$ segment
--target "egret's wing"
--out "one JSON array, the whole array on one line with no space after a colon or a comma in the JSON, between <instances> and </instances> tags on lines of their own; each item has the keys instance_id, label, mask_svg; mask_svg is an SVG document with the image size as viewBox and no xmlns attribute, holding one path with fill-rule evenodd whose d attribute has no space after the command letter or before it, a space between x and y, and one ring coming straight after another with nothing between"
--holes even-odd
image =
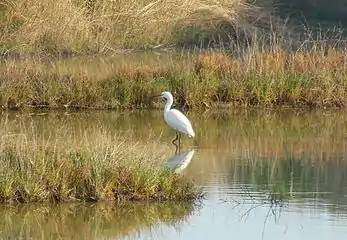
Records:
<instances>
[{"instance_id":1,"label":"egret's wing","mask_svg":"<svg viewBox=\"0 0 347 240\"><path fill-rule=\"evenodd\" d=\"M192 131L192 127L191 124L187 118L183 113L176 109L171 109L167 114L167 123L176 129L183 132L187 132Z\"/></svg>"}]
</instances>

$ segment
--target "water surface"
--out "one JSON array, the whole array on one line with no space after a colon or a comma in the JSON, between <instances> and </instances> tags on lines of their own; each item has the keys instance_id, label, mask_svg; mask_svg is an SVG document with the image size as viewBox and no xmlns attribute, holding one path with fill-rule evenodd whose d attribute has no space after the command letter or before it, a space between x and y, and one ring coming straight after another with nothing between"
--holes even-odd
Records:
<instances>
[{"instance_id":1,"label":"water surface","mask_svg":"<svg viewBox=\"0 0 347 240\"><path fill-rule=\"evenodd\" d=\"M190 157L187 166L179 171L197 182L207 194L201 205L196 206L176 204L151 204L119 205L110 203L96 204L79 204L45 205L30 204L22 206L0 206L0 235L2 239L32 238L37 239L210 239L325 239L332 237L337 239L347 235L347 160L345 156L346 149L347 115L344 111L324 111L290 110L276 111L254 110L235 110L229 111L187 113L197 134L196 142L183 136L183 148L180 156L174 156L174 147L168 152L166 157L172 166L178 158ZM165 125L161 111L148 111L38 112L2 112L0 120L1 142L12 140L24 141L34 135L43 141L51 139L63 139L71 138L76 144L83 139L95 137L95 131L102 129L111 133L125 135L137 141L156 139L164 145L169 143L174 136L174 132Z\"/></svg>"}]
</instances>

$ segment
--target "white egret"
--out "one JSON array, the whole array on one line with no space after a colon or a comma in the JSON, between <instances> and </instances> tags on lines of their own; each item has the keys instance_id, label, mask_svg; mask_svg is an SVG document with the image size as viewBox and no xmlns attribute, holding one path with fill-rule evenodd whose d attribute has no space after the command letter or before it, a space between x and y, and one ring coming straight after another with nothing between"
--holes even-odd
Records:
<instances>
[{"instance_id":1,"label":"white egret","mask_svg":"<svg viewBox=\"0 0 347 240\"><path fill-rule=\"evenodd\" d=\"M164 91L160 95L156 95L159 96L164 97L166 100L166 104L164 108L164 118L166 123L171 127L176 130L176 136L172 143L177 147L175 143L178 138L179 144L177 145L180 146L180 134L179 132L186 134L190 137L195 137L195 135L194 131L190 122L187 118L183 113L176 109L171 109L171 107L173 103L173 97L171 93L166 91Z\"/></svg>"}]
</instances>

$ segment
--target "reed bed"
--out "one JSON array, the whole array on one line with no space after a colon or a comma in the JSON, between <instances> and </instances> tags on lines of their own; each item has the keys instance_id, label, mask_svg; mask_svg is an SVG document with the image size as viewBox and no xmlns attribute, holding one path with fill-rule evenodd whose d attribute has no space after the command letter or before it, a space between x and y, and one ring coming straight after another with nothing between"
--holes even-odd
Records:
<instances>
[{"instance_id":1,"label":"reed bed","mask_svg":"<svg viewBox=\"0 0 347 240\"><path fill-rule=\"evenodd\" d=\"M41 61L26 60L22 61L10 60L3 62L0 67L0 103L4 109L13 109L27 107L44 107L54 109L68 107L103 109L132 108L153 108L157 105L150 99L151 95L167 90L173 92L177 106L191 109L231 107L238 106L279 107L314 107L318 108L333 107L341 108L346 106L346 53L345 49L329 48L322 49L317 46L309 52L305 51L290 52L276 49L262 51L254 50L240 57L221 51L210 51L197 53L165 54L160 56L152 55L144 60L135 57L124 60L120 57L113 59L87 59L79 61L51 61L47 62Z\"/></svg>"}]
</instances>

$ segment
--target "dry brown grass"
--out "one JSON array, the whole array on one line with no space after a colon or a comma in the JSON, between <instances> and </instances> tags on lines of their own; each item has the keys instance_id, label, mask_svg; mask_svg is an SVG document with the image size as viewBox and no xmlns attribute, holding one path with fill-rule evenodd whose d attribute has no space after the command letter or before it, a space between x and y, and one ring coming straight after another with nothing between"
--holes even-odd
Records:
<instances>
[{"instance_id":1,"label":"dry brown grass","mask_svg":"<svg viewBox=\"0 0 347 240\"><path fill-rule=\"evenodd\" d=\"M254 68L258 68L266 72L287 72L307 74L313 74L319 71L320 73L327 72L339 71L341 72L346 70L346 57L344 51L338 51L333 49L325 53L324 51L299 52L289 53L282 50L274 52L257 53L254 57Z\"/></svg>"},{"instance_id":2,"label":"dry brown grass","mask_svg":"<svg viewBox=\"0 0 347 240\"><path fill-rule=\"evenodd\" d=\"M208 0L160 0L156 1L150 0L143 1L135 0L123 0L117 1L103 0L99 1L91 0L74 0L70 1L60 0L55 1L49 0L40 1L30 0L22 0L16 1L7 0L0 2L4 9L4 16L0 18L3 22L0 26L0 43L8 50L13 50L21 52L91 52L113 52L119 48L152 47L162 44L173 44L185 37L179 33L188 26L199 26L205 28L224 22L235 24L249 14L254 8L243 0L220 0L216 1Z\"/></svg>"},{"instance_id":3,"label":"dry brown grass","mask_svg":"<svg viewBox=\"0 0 347 240\"><path fill-rule=\"evenodd\" d=\"M343 73L347 68L347 61L345 51L341 49L333 49L333 48L326 51L320 51L320 50L289 52L281 49L272 51L255 51L246 57L246 60L241 61L239 58L231 56L230 54L223 52L219 52L213 51L199 54L197 61L196 67L214 73L221 72L228 72L232 71L233 73L246 70L249 71L254 71L260 73L283 73L310 74L323 73L329 73L338 71Z\"/></svg>"},{"instance_id":4,"label":"dry brown grass","mask_svg":"<svg viewBox=\"0 0 347 240\"><path fill-rule=\"evenodd\" d=\"M346 52L344 49L336 49L332 48L325 51L317 50L313 49L307 52L302 51L292 52L287 52L283 50L269 51L254 51L241 60L238 58L222 52L216 53L206 53L199 57L196 65L196 69L203 78L209 78L218 82L220 95L218 99L224 99L226 102L235 100L248 105L287 105L335 106L339 107L345 105L345 90L346 88L345 79L347 71Z\"/></svg>"}]
</instances>

